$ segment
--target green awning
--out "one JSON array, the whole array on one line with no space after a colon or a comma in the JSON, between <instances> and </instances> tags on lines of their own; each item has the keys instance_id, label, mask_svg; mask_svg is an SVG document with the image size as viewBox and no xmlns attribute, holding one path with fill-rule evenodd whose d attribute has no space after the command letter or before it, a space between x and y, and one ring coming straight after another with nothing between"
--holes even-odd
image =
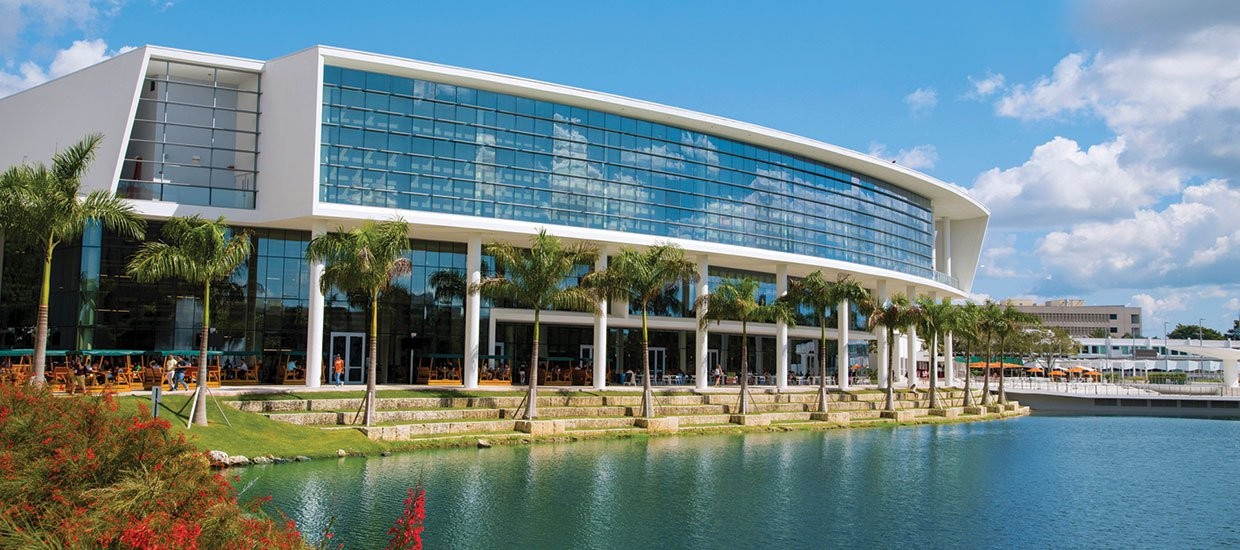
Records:
<instances>
[{"instance_id":1,"label":"green awning","mask_svg":"<svg viewBox=\"0 0 1240 550\"><path fill-rule=\"evenodd\" d=\"M34 349L9 349L7 350L0 350L0 357L11 357L34 356ZM46 356L55 357L63 357L69 354L69 351L65 350L46 350Z\"/></svg>"},{"instance_id":2,"label":"green awning","mask_svg":"<svg viewBox=\"0 0 1240 550\"><path fill-rule=\"evenodd\" d=\"M136 356L145 355L150 352L139 350L126 350L104 349L98 349L96 350L85 350L80 352L83 356L102 357L113 357Z\"/></svg>"},{"instance_id":3,"label":"green awning","mask_svg":"<svg viewBox=\"0 0 1240 550\"><path fill-rule=\"evenodd\" d=\"M154 352L154 354L165 356L174 355L183 356L196 356L200 355L200 350L163 350ZM215 350L209 350L207 353L208 356L218 356L223 354L223 352Z\"/></svg>"}]
</instances>

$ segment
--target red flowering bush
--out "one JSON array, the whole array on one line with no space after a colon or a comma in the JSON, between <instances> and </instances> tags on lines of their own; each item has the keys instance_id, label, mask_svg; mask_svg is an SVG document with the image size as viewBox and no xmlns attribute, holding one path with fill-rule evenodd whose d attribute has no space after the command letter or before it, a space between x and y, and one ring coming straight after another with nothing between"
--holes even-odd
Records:
<instances>
[{"instance_id":1,"label":"red flowering bush","mask_svg":"<svg viewBox=\"0 0 1240 550\"><path fill-rule=\"evenodd\" d=\"M424 529L426 493L420 482L417 487L408 489L408 496L404 503L404 509L402 514L388 531L390 540L386 550L422 550L422 533Z\"/></svg>"},{"instance_id":2,"label":"red flowering bush","mask_svg":"<svg viewBox=\"0 0 1240 550\"><path fill-rule=\"evenodd\" d=\"M241 506L228 480L210 470L205 456L179 436L170 436L167 421L151 418L145 407L136 415L119 412L111 396L65 398L53 397L45 388L0 386L0 547L126 548L191 550L201 548L307 548L292 520L275 521L258 511L258 503Z\"/></svg>"}]
</instances>

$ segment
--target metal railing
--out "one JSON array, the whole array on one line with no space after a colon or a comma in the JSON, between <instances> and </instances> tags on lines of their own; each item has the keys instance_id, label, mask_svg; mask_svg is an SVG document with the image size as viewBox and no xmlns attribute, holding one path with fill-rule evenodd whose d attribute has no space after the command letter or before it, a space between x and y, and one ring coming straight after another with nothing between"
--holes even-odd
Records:
<instances>
[{"instance_id":1,"label":"metal railing","mask_svg":"<svg viewBox=\"0 0 1240 550\"><path fill-rule=\"evenodd\" d=\"M1219 396L1240 397L1240 388L1225 387L1220 384L1158 384L1115 382L1098 382L1073 380L1063 381L1035 378L1009 378L1005 379L1005 389L1011 391L1033 391L1066 395L1094 396ZM992 380L991 387L995 389L996 385Z\"/></svg>"},{"instance_id":2,"label":"metal railing","mask_svg":"<svg viewBox=\"0 0 1240 550\"><path fill-rule=\"evenodd\" d=\"M211 206L231 208L254 209L256 191L245 189L234 189L168 182L128 180L119 180L117 195L122 198L164 201L190 205Z\"/></svg>"}]
</instances>

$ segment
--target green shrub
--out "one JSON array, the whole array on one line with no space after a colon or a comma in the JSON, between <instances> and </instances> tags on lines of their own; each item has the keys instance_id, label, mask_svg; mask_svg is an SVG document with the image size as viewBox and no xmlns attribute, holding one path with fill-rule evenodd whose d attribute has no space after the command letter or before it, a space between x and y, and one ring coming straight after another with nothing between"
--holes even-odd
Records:
<instances>
[{"instance_id":1,"label":"green shrub","mask_svg":"<svg viewBox=\"0 0 1240 550\"><path fill-rule=\"evenodd\" d=\"M152 418L144 406L137 415L119 412L111 396L56 398L43 388L0 386L0 547L115 548L306 548L306 544L291 521L276 522L258 511L258 502L240 506L233 488L224 477L210 470L205 455L186 442L183 436L171 437L165 420Z\"/></svg>"},{"instance_id":2,"label":"green shrub","mask_svg":"<svg viewBox=\"0 0 1240 550\"><path fill-rule=\"evenodd\" d=\"M1187 384L1187 373L1183 372L1152 372L1148 374L1148 382L1152 384Z\"/></svg>"}]
</instances>

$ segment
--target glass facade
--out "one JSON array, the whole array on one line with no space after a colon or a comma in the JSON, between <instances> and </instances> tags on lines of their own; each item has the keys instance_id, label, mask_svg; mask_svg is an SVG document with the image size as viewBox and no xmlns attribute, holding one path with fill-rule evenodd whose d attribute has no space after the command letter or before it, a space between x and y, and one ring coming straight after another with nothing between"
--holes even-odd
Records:
<instances>
[{"instance_id":1,"label":"glass facade","mask_svg":"<svg viewBox=\"0 0 1240 550\"><path fill-rule=\"evenodd\" d=\"M134 120L117 194L126 198L170 201L184 204L251 209L255 208L257 144L259 109L259 75L254 73L151 59Z\"/></svg>"},{"instance_id":2,"label":"glass facade","mask_svg":"<svg viewBox=\"0 0 1240 550\"><path fill-rule=\"evenodd\" d=\"M728 139L610 113L459 86L330 66L324 69L320 199L326 202L428 211L620 231L753 247L858 263L932 278L933 221L930 200L885 182L816 161Z\"/></svg>"}]
</instances>

